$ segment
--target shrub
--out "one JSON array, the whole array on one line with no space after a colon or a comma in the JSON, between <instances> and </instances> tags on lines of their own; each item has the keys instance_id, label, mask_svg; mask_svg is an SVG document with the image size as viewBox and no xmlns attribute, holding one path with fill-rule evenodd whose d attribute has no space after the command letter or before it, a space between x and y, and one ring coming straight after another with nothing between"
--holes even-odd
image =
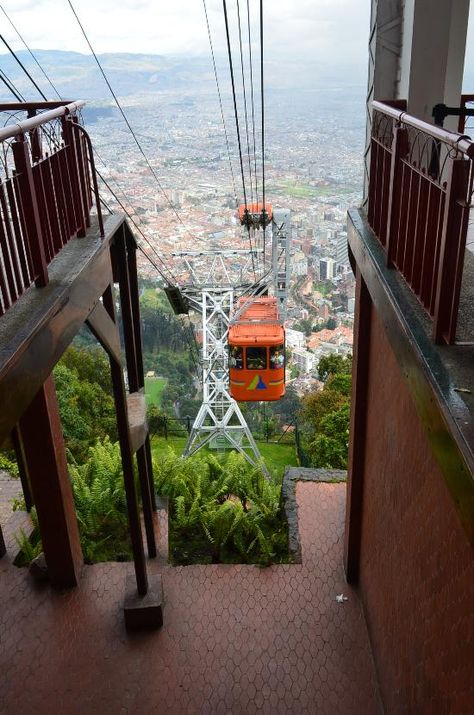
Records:
<instances>
[{"instance_id":1,"label":"shrub","mask_svg":"<svg viewBox=\"0 0 474 715\"><path fill-rule=\"evenodd\" d=\"M94 446L89 448L89 456L84 465L69 465L80 533L81 543L85 561L91 563L109 560L124 560L130 558L131 552L129 537L127 511L119 444L110 442L107 437L103 442L99 442Z\"/></svg>"},{"instance_id":2,"label":"shrub","mask_svg":"<svg viewBox=\"0 0 474 715\"><path fill-rule=\"evenodd\" d=\"M232 451L222 463L211 454L202 454L186 459L178 457L170 448L160 463L154 466L157 491L169 497L170 521L170 543L172 557L175 563L250 563L267 564L288 560L287 525L282 517L280 505L280 485L266 481L261 469L251 467L240 454Z\"/></svg>"}]
</instances>

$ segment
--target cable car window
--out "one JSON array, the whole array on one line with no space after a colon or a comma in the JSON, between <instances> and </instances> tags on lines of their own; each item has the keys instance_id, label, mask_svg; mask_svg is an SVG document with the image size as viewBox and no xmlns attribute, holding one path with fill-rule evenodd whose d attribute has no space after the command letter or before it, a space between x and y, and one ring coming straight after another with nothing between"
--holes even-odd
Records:
<instances>
[{"instance_id":1,"label":"cable car window","mask_svg":"<svg viewBox=\"0 0 474 715\"><path fill-rule=\"evenodd\" d=\"M247 369L258 370L263 370L267 368L267 352L266 347L248 347L246 350L246 365Z\"/></svg>"},{"instance_id":2,"label":"cable car window","mask_svg":"<svg viewBox=\"0 0 474 715\"><path fill-rule=\"evenodd\" d=\"M283 368L285 364L285 360L284 345L274 346L270 347L270 367L273 369Z\"/></svg>"},{"instance_id":3,"label":"cable car window","mask_svg":"<svg viewBox=\"0 0 474 715\"><path fill-rule=\"evenodd\" d=\"M229 363L230 367L236 369L243 369L243 348L238 346L231 346L230 348Z\"/></svg>"}]
</instances>

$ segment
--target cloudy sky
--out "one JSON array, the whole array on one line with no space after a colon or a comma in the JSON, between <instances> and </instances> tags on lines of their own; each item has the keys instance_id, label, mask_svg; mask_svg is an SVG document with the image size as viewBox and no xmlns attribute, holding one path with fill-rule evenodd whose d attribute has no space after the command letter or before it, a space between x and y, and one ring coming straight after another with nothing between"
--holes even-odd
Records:
<instances>
[{"instance_id":1,"label":"cloudy sky","mask_svg":"<svg viewBox=\"0 0 474 715\"><path fill-rule=\"evenodd\" d=\"M278 76L280 64L283 72L300 72L314 78L318 68L332 68L338 75L352 76L359 81L366 76L370 0L264 0L265 36L265 57L269 67L269 76ZM184 54L188 57L210 54L202 0L72 0L96 53L123 52L168 55ZM71 50L88 54L88 48L67 0L0 0L0 7L4 8L31 48ZM222 0L206 0L216 55L221 56L226 52ZM474 76L474 21L470 21L468 37L466 63L466 76L471 84ZM5 16L0 12L0 31L15 50L24 48ZM231 29L232 46L237 48L236 0L227 0ZM259 0L250 0L253 42L257 43ZM240 0L241 13L246 20L246 0ZM0 44L0 54L6 51ZM464 91L473 91L469 85Z\"/></svg>"},{"instance_id":2,"label":"cloudy sky","mask_svg":"<svg viewBox=\"0 0 474 715\"><path fill-rule=\"evenodd\" d=\"M75 0L74 5L96 52L140 52L158 54L201 54L209 51L202 0ZM337 62L342 65L366 66L370 0L267 0L264 4L266 57L270 60L313 61L317 63ZM89 52L67 0L0 0L2 5L31 48L40 49L60 49ZM225 51L222 0L206 0L213 38L218 53ZM0 13L1 32L16 50L23 48L4 15ZM229 17L236 42L236 0L228 0ZM256 34L258 28L258 0L250 0L252 24ZM246 14L246 0L240 0L241 13Z\"/></svg>"}]
</instances>

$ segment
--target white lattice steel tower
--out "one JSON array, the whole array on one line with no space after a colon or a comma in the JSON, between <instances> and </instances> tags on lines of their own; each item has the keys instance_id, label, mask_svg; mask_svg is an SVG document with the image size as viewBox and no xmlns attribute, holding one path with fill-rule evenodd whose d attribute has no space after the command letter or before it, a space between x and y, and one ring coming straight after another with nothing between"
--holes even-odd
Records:
<instances>
[{"instance_id":1,"label":"white lattice steel tower","mask_svg":"<svg viewBox=\"0 0 474 715\"><path fill-rule=\"evenodd\" d=\"M238 404L230 395L228 371L228 332L230 324L239 315L233 311L237 299L245 295L249 302L256 296L271 292L278 298L280 315L284 320L290 273L290 210L276 210L270 234L272 249L268 260L256 237L253 243L253 250L203 251L176 253L172 255L183 258L193 282L180 288L182 295L188 300L189 308L201 314L202 336L201 367L202 371L202 404L195 420L184 451L184 456L190 456L206 445L216 448L233 448L240 452L248 462L255 466L262 459L259 450ZM242 262L237 276L232 276L228 266L230 260ZM208 268L199 275L195 263L198 258L207 260Z\"/></svg>"}]
</instances>

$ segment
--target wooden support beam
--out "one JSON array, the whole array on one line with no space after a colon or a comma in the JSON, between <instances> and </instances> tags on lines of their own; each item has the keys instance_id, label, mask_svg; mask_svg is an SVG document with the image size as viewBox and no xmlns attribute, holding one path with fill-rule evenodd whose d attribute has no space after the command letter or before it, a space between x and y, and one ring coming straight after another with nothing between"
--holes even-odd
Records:
<instances>
[{"instance_id":1,"label":"wooden support beam","mask_svg":"<svg viewBox=\"0 0 474 715\"><path fill-rule=\"evenodd\" d=\"M117 363L121 364L121 357L120 340L118 330L116 323L112 320L100 301L88 316L86 322L90 330L106 351Z\"/></svg>"},{"instance_id":2,"label":"wooden support beam","mask_svg":"<svg viewBox=\"0 0 474 715\"><path fill-rule=\"evenodd\" d=\"M143 597L148 591L148 581L137 496L135 486L132 451L127 408L127 402L122 368L112 357L110 361L112 382L117 418L117 422L127 504L128 516L138 594ZM115 318L115 308L112 284L104 293L104 306L113 321Z\"/></svg>"},{"instance_id":3,"label":"wooden support beam","mask_svg":"<svg viewBox=\"0 0 474 715\"><path fill-rule=\"evenodd\" d=\"M85 238L80 241L71 241L49 267L50 283L40 291L32 288L3 316L0 326L0 435L0 443L8 436L35 395L41 387L110 282L112 273L109 248L106 243Z\"/></svg>"},{"instance_id":4,"label":"wooden support beam","mask_svg":"<svg viewBox=\"0 0 474 715\"><path fill-rule=\"evenodd\" d=\"M139 307L138 284L136 269L135 243L124 223L122 235L117 235L114 244L114 250L119 283L124 340L129 387L130 392L138 395L144 386L143 364L141 349L141 337ZM152 465L148 458L147 452L140 450L147 435L147 429L145 415L145 404L143 400L143 417L140 421L144 429L140 430L140 443L137 452L137 460L140 482L144 521L149 544L154 544L148 553L156 555L153 516L153 512L156 508L156 503L152 473Z\"/></svg>"},{"instance_id":5,"label":"wooden support beam","mask_svg":"<svg viewBox=\"0 0 474 715\"><path fill-rule=\"evenodd\" d=\"M136 392L127 395L127 407L132 451L137 452L143 446L148 433L148 429L146 421L146 409L145 396L143 392Z\"/></svg>"},{"instance_id":6,"label":"wooden support beam","mask_svg":"<svg viewBox=\"0 0 474 715\"><path fill-rule=\"evenodd\" d=\"M37 512L44 552L51 584L56 588L69 588L77 585L83 561L72 490L67 469L66 455L54 383L51 375L38 392L20 420L20 428L23 438L24 452L34 500Z\"/></svg>"},{"instance_id":7,"label":"wooden support beam","mask_svg":"<svg viewBox=\"0 0 474 715\"><path fill-rule=\"evenodd\" d=\"M144 375L142 345L141 324L139 302L137 263L136 259L137 247L135 239L128 228L128 224L124 222L125 241L130 292L130 299L133 325L135 350L137 370L137 383L140 389L144 388ZM147 433L145 447L144 463L148 477L149 489L152 511L157 512L156 496L153 477L153 469L149 437L147 427Z\"/></svg>"}]
</instances>

